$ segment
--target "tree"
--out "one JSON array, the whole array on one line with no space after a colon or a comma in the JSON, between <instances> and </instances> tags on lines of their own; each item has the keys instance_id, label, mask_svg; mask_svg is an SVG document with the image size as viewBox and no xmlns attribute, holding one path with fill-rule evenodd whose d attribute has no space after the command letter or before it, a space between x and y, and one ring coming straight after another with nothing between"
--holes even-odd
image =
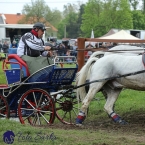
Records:
<instances>
[{"instance_id":1,"label":"tree","mask_svg":"<svg viewBox=\"0 0 145 145\"><path fill-rule=\"evenodd\" d=\"M24 13L25 17L22 21L24 22L24 21L29 23L33 23L32 24L37 22L41 22L40 21L44 23L46 23L46 20L44 19L48 11L49 13L50 9L47 5L46 5L44 0L38 0L34 1L32 0L31 3L31 5L28 4L24 5L22 12L23 15Z\"/></svg>"},{"instance_id":2,"label":"tree","mask_svg":"<svg viewBox=\"0 0 145 145\"><path fill-rule=\"evenodd\" d=\"M77 22L78 22L78 7L77 5L67 4L69 5L64 5L64 9L63 13L64 19L59 23L58 27L57 27L59 31L58 34L59 38L63 38L65 36L64 34L66 33L66 37L69 38L77 38L78 36L78 28L79 26Z\"/></svg>"},{"instance_id":3,"label":"tree","mask_svg":"<svg viewBox=\"0 0 145 145\"><path fill-rule=\"evenodd\" d=\"M89 0L85 7L85 12L83 15L83 22L81 28L81 30L85 33L85 37L90 37L91 30L93 29L95 33L95 37L97 37L101 36L106 33L111 29L113 28L122 29L126 29L130 28L131 29L133 27L132 22L132 16L130 8L129 2L125 0L103 0L105 1L97 0Z\"/></svg>"},{"instance_id":4,"label":"tree","mask_svg":"<svg viewBox=\"0 0 145 145\"><path fill-rule=\"evenodd\" d=\"M132 10L133 24L133 29L135 29L144 30L145 28L145 17L144 13L140 10L134 10L133 12Z\"/></svg>"},{"instance_id":5,"label":"tree","mask_svg":"<svg viewBox=\"0 0 145 145\"><path fill-rule=\"evenodd\" d=\"M84 14L84 10L85 4L82 4L80 7L78 15L78 21L77 19L78 29L78 33L77 31L78 37L80 37L84 35L81 29L79 28L81 28L82 20L82 15Z\"/></svg>"},{"instance_id":6,"label":"tree","mask_svg":"<svg viewBox=\"0 0 145 145\"><path fill-rule=\"evenodd\" d=\"M99 21L100 17L100 16L103 10L103 2L102 4L101 0L89 0L89 2L85 5L84 10L84 14L82 16L82 22L81 29L84 34L84 37L90 37L92 29L94 30L95 34L95 36L99 36L100 35L102 30L104 30L101 28L104 28L102 23L101 25Z\"/></svg>"},{"instance_id":7,"label":"tree","mask_svg":"<svg viewBox=\"0 0 145 145\"><path fill-rule=\"evenodd\" d=\"M139 0L129 0L130 3L133 9L133 10L137 10L137 7L139 3Z\"/></svg>"},{"instance_id":8,"label":"tree","mask_svg":"<svg viewBox=\"0 0 145 145\"><path fill-rule=\"evenodd\" d=\"M54 26L57 27L59 22L62 20L62 14L59 10L55 9L53 10L49 10L45 16L45 19L49 22Z\"/></svg>"},{"instance_id":9,"label":"tree","mask_svg":"<svg viewBox=\"0 0 145 145\"><path fill-rule=\"evenodd\" d=\"M75 4L66 4L68 5L64 5L64 9L63 14L64 18L68 15L73 12L76 13L78 12L78 6Z\"/></svg>"},{"instance_id":10,"label":"tree","mask_svg":"<svg viewBox=\"0 0 145 145\"><path fill-rule=\"evenodd\" d=\"M56 27L59 22L61 21L62 17L62 15L60 11L55 9L53 10L50 9L46 4L44 0L38 0L34 1L32 0L30 5L28 4L24 5L22 12L25 16L25 18L18 23L32 23L32 24L37 22L41 22L45 23L48 22L52 24L52 25Z\"/></svg>"}]
</instances>

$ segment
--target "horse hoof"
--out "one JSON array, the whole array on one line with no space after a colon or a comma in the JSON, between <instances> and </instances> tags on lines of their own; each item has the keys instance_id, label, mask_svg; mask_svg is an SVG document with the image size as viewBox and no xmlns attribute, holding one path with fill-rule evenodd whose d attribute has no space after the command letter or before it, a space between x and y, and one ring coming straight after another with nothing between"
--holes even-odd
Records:
<instances>
[{"instance_id":1,"label":"horse hoof","mask_svg":"<svg viewBox=\"0 0 145 145\"><path fill-rule=\"evenodd\" d=\"M77 126L84 126L82 124L78 123L74 124Z\"/></svg>"},{"instance_id":2,"label":"horse hoof","mask_svg":"<svg viewBox=\"0 0 145 145\"><path fill-rule=\"evenodd\" d=\"M74 124L78 127L83 128L84 128L84 125L79 123Z\"/></svg>"},{"instance_id":3,"label":"horse hoof","mask_svg":"<svg viewBox=\"0 0 145 145\"><path fill-rule=\"evenodd\" d=\"M129 123L124 120L119 120L119 122L118 123L122 125L127 125Z\"/></svg>"}]
</instances>

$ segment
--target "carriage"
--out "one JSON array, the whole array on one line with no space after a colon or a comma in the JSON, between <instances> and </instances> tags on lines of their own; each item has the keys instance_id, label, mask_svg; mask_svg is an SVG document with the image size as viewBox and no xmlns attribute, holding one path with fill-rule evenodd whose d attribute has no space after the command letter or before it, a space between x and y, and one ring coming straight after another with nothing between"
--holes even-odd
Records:
<instances>
[{"instance_id":1,"label":"carriage","mask_svg":"<svg viewBox=\"0 0 145 145\"><path fill-rule=\"evenodd\" d=\"M54 58L54 64L46 67L30 75L27 65L20 57L15 54L9 54L7 58L3 61L2 68L5 73L7 84L0 85L0 118L18 118L22 124L28 124L36 126L39 125L45 125L52 124L56 116L62 123L69 124L73 124L74 119L77 115L78 111L78 101L76 97L76 94L72 88L78 68L78 65L75 57L72 56L74 61L71 67L61 67L60 63L57 57Z\"/></svg>"}]
</instances>

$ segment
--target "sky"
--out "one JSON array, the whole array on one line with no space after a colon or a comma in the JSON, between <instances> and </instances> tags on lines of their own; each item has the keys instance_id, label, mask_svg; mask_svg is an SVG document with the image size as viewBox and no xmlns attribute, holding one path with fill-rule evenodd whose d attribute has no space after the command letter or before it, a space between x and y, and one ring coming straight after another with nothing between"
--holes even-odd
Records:
<instances>
[{"instance_id":1,"label":"sky","mask_svg":"<svg viewBox=\"0 0 145 145\"><path fill-rule=\"evenodd\" d=\"M23 6L26 4L30 4L31 6L31 0L0 0L0 13L6 14L10 14L23 13L21 12L23 8ZM44 0L48 6L49 6L51 10L54 9L59 9L57 10L63 11L63 6L68 4L69 3L74 4L78 4L78 2L83 3L85 3L89 0Z\"/></svg>"}]
</instances>

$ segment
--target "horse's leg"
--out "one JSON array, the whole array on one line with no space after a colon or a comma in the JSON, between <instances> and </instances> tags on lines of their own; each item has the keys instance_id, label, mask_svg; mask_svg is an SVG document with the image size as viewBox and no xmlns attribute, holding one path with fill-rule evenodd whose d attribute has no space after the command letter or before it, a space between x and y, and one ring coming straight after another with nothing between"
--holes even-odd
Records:
<instances>
[{"instance_id":1,"label":"horse's leg","mask_svg":"<svg viewBox=\"0 0 145 145\"><path fill-rule=\"evenodd\" d=\"M127 124L127 122L121 119L121 117L115 113L113 108L114 104L116 101L122 89L112 89L108 87L105 87L105 90L107 94L107 100L105 105L104 106L105 111L107 112L109 116L113 119L114 122L122 124Z\"/></svg>"},{"instance_id":2,"label":"horse's leg","mask_svg":"<svg viewBox=\"0 0 145 145\"><path fill-rule=\"evenodd\" d=\"M82 124L83 120L84 121L87 114L87 110L89 105L91 101L95 95L100 89L104 84L105 83L100 83L96 85L94 84L90 86L89 91L86 96L82 103L82 106L80 111L76 119L76 124Z\"/></svg>"}]
</instances>

